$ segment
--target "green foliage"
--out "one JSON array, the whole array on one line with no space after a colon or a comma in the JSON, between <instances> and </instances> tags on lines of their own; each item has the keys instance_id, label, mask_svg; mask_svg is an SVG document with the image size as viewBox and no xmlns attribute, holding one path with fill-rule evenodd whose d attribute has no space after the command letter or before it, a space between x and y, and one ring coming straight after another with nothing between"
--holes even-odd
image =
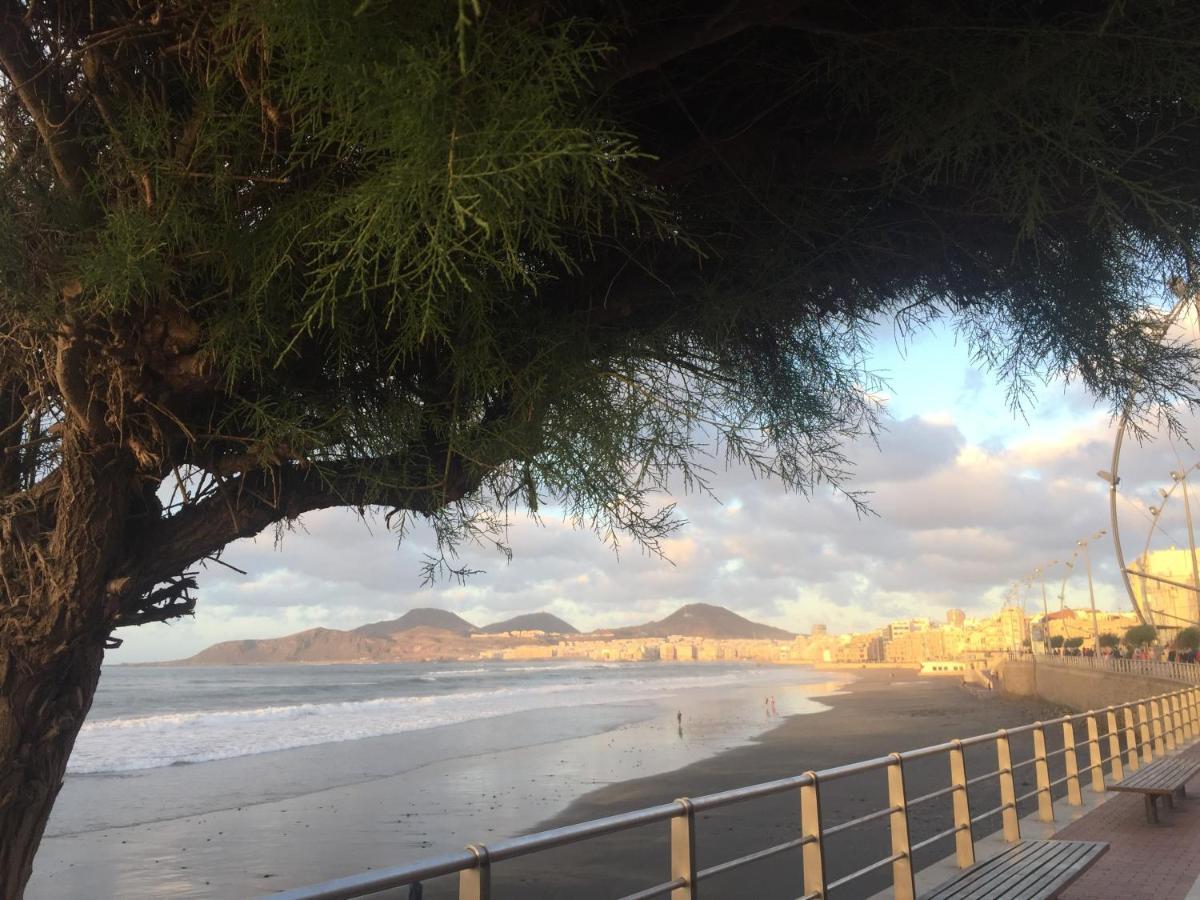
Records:
<instances>
[{"instance_id":1,"label":"green foliage","mask_svg":"<svg viewBox=\"0 0 1200 900\"><path fill-rule=\"evenodd\" d=\"M1105 632L1099 635L1099 645L1101 648L1114 649L1120 646L1121 640L1117 634Z\"/></svg>"},{"instance_id":2,"label":"green foliage","mask_svg":"<svg viewBox=\"0 0 1200 900\"><path fill-rule=\"evenodd\" d=\"M1126 631L1124 639L1125 644L1130 647L1137 648L1148 646L1154 643L1157 639L1157 630L1151 625L1138 625L1130 628Z\"/></svg>"},{"instance_id":3,"label":"green foliage","mask_svg":"<svg viewBox=\"0 0 1200 900\"><path fill-rule=\"evenodd\" d=\"M1067 649L1077 649L1083 646L1084 642L1084 637L1073 637L1067 638L1063 646Z\"/></svg>"},{"instance_id":4,"label":"green foliage","mask_svg":"<svg viewBox=\"0 0 1200 900\"><path fill-rule=\"evenodd\" d=\"M614 542L626 534L654 549L677 521L653 496L668 485L705 490L712 465L738 463L802 492L847 485L846 442L875 434L882 384L866 364L869 336L890 319L901 332L952 316L980 362L998 373L1018 403L1032 382L1059 374L1119 407L1135 392L1139 411L1196 394L1194 348L1158 340L1165 278L1187 273L1200 230L1200 55L1187 35L1200 31L1200 12L1165 0L1101 11L1051 12L984 3L861 5L830 22L761 23L715 43L693 7L659 0L635 6L563 3L520 14L501 4L425 0L398 5L350 0L178 0L152 21L124 4L97 0L85 16L48 2L27 17L73 95L71 123L87 161L84 191L68 197L30 119L8 117L0 141L21 149L0 163L0 304L18 314L34 382L63 318L63 286L81 285L75 311L115 363L91 381L143 458L171 461L153 476L297 465L328 478L349 468L368 486L353 505L387 504L400 533L425 516L448 551L469 535L499 540L509 510L555 507ZM63 410L51 384L39 409L51 420Z\"/></svg>"},{"instance_id":5,"label":"green foliage","mask_svg":"<svg viewBox=\"0 0 1200 900\"><path fill-rule=\"evenodd\" d=\"M1175 641L1175 645L1178 649L1185 650L1196 650L1200 649L1200 629L1193 627L1188 627L1181 630L1177 635Z\"/></svg>"},{"instance_id":6,"label":"green foliage","mask_svg":"<svg viewBox=\"0 0 1200 900\"><path fill-rule=\"evenodd\" d=\"M1050 646L1055 649L1061 649L1064 645L1064 636L1060 635L1052 635L1049 639Z\"/></svg>"}]
</instances>

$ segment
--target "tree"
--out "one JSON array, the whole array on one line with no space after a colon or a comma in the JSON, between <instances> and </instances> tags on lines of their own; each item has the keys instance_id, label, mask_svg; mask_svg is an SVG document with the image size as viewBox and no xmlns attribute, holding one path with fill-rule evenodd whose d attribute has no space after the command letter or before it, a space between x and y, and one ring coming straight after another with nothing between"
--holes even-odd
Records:
<instances>
[{"instance_id":1,"label":"tree","mask_svg":"<svg viewBox=\"0 0 1200 900\"><path fill-rule=\"evenodd\" d=\"M502 544L506 516L552 504L613 542L631 539L653 551L678 522L655 498L670 474L703 491L711 456L778 478L801 493L832 484L856 504L841 446L876 429L879 381L864 363L867 334L884 318L905 330L947 315L1019 402L1031 380L1062 374L1117 408L1136 387L1139 411L1196 395L1194 350L1161 340L1161 284L1189 294L1200 218L1200 57L1194 45L1200 9L1163 0L1128 5L868 2L840 9L742 0L365 2L358 0L167 0L157 4L0 0L0 776L0 885L19 896L116 629L192 614L200 568L231 542L331 506L378 511L399 536L429 526L439 541L427 577L466 575L454 552L467 539Z\"/></svg>"},{"instance_id":2,"label":"tree","mask_svg":"<svg viewBox=\"0 0 1200 900\"><path fill-rule=\"evenodd\" d=\"M1200 649L1200 630L1192 625L1181 630L1177 635L1175 641L1175 645L1178 649L1185 650L1196 650Z\"/></svg>"},{"instance_id":3,"label":"tree","mask_svg":"<svg viewBox=\"0 0 1200 900\"><path fill-rule=\"evenodd\" d=\"M1077 649L1083 646L1084 641L1083 637L1076 636L1065 639L1064 646L1068 649Z\"/></svg>"},{"instance_id":4,"label":"tree","mask_svg":"<svg viewBox=\"0 0 1200 900\"><path fill-rule=\"evenodd\" d=\"M1119 635L1112 633L1103 633L1099 635L1098 641L1100 648L1113 649L1119 647L1121 641Z\"/></svg>"},{"instance_id":5,"label":"tree","mask_svg":"<svg viewBox=\"0 0 1200 900\"><path fill-rule=\"evenodd\" d=\"M1054 649L1060 649L1064 646L1065 638L1061 635L1054 635L1049 638L1050 647Z\"/></svg>"},{"instance_id":6,"label":"tree","mask_svg":"<svg viewBox=\"0 0 1200 900\"><path fill-rule=\"evenodd\" d=\"M1157 632L1154 626L1150 625L1138 625L1132 627L1126 631L1124 640L1127 646L1134 648L1138 648L1148 646L1154 643L1157 638Z\"/></svg>"}]
</instances>

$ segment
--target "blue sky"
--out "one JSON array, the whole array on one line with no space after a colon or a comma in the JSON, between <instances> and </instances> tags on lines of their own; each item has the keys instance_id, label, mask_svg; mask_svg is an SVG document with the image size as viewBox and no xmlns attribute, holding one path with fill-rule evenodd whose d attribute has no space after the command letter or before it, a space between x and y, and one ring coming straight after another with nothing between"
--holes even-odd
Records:
<instances>
[{"instance_id":1,"label":"blue sky","mask_svg":"<svg viewBox=\"0 0 1200 900\"><path fill-rule=\"evenodd\" d=\"M464 585L419 586L419 563L430 536L418 533L400 547L379 521L365 524L343 510L311 514L277 547L271 534L233 545L224 558L249 574L211 567L202 573L196 619L121 631L126 646L108 655L110 663L185 657L218 640L270 637L318 626L345 628L396 616L417 605L451 609L479 624L546 608L582 628L621 625L661 617L686 602L715 602L755 619L800 632L821 621L833 631L863 630L909 614L942 618L948 606L983 615L996 611L1013 582L1050 559L1067 559L1077 539L1108 525L1105 486L1093 473L1108 466L1112 431L1107 408L1098 408L1076 386L1046 385L1020 417L1010 409L1004 387L972 363L970 351L945 323L896 340L890 328L879 328L869 366L888 381L887 425L877 448L867 443L849 449L858 469L851 487L868 491L874 514L861 519L845 499L825 492L806 499L737 471L721 473L715 485L719 501L696 495L677 498L687 523L667 546L669 562L626 548L619 557L590 534L558 518L513 522L511 564L484 549L468 550L467 561L485 571ZM1128 489L1121 506L1132 537L1125 547L1142 545L1144 508L1175 462L1177 448L1162 442L1130 449ZM1109 543L1094 544L1099 606L1116 609L1124 604ZM1086 604L1082 576L1068 582L1067 605Z\"/></svg>"}]
</instances>

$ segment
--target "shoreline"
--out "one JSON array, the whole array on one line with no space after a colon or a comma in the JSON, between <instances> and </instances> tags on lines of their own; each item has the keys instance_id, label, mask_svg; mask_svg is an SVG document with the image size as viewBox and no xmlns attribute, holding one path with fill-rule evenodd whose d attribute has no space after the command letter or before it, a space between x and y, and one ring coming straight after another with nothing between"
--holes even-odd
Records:
<instances>
[{"instance_id":1,"label":"shoreline","mask_svg":"<svg viewBox=\"0 0 1200 900\"><path fill-rule=\"evenodd\" d=\"M774 722L763 718L763 694L774 694L781 713L823 710L819 697L843 681L836 676L792 676L766 668L759 675L726 685L669 691L654 699L532 710L422 730L204 762L106 775L69 777L35 866L29 899L69 896L196 897L252 896L458 848L469 842L527 831L586 791L645 773L661 773L743 744ZM683 711L690 730L684 739L676 734L676 710Z\"/></svg>"},{"instance_id":2,"label":"shoreline","mask_svg":"<svg viewBox=\"0 0 1200 900\"><path fill-rule=\"evenodd\" d=\"M1055 711L1045 704L970 692L951 679L920 677L911 670L874 670L827 672L828 680L699 690L626 706L559 711L549 716L531 713L434 730L438 741L423 745L422 758L395 759L416 744L394 736L159 770L153 779L88 777L73 803L103 807L102 795L125 789L128 825L96 826L46 839L36 867L29 900L64 896L187 897L252 896L427 857L443 851L633 810L669 800L758 783L1047 717ZM497 865L493 873L496 896L598 898L641 890L661 881L666 865L666 828L651 826ZM698 815L698 852L705 867L794 838L798 826L796 798L789 794ZM238 785L257 784L269 776L292 782L293 793L243 806L164 818L137 817L164 796L150 786L172 785L180 798L203 793L206 781L236 799ZM790 852L704 884L709 896L746 896L740 877L753 877L756 897L797 896L795 857ZM823 820L830 825L872 811L883 802L880 786L847 782L823 788ZM827 843L827 865L832 880L886 853L886 820L847 843ZM354 782L309 790L304 772L333 764ZM905 769L911 793L944 788L946 773ZM780 718L759 718L754 738L730 726L764 714L762 694L769 689L779 700ZM425 883L426 900L457 896L454 877ZM946 826L935 815L913 817L914 841ZM942 857L946 848L934 845L918 864ZM867 897L886 879L882 874L861 893ZM683 732L677 735L676 708L684 713ZM407 889L379 896L407 897Z\"/></svg>"},{"instance_id":3,"label":"shoreline","mask_svg":"<svg viewBox=\"0 0 1200 900\"><path fill-rule=\"evenodd\" d=\"M1057 715L1060 708L1038 700L971 691L955 680L920 676L908 669L873 669L859 673L857 679L821 701L831 708L816 716L791 716L744 747L736 748L652 779L634 779L587 793L529 831L542 831L668 802L761 783L986 732ZM658 823L495 865L492 875L494 892L514 891L523 900L547 900L568 896L575 900L597 900L639 891L666 880L668 849L666 826ZM798 796L787 793L698 814L696 850L700 867L706 867L794 839L799 832ZM756 898L793 898L801 892L798 849L704 881L704 894L711 897L744 897L749 883ZM891 853L886 818L827 839L824 849L828 882L841 877ZM822 821L828 826L871 813L887 802L881 773L826 784L822 787ZM949 800L909 810L914 844L951 826ZM945 788L948 776L941 766L905 766L905 776L910 797ZM837 890L838 898L872 897L891 883L887 868ZM953 852L953 843L947 839L915 855L918 869ZM426 898L456 897L453 877L425 884ZM967 750L968 773L995 769L995 761ZM999 828L999 821L979 823L977 837ZM1013 739L1014 754L1029 752L1018 738ZM997 805L980 790L984 808ZM1033 777L1018 775L1018 791Z\"/></svg>"}]
</instances>

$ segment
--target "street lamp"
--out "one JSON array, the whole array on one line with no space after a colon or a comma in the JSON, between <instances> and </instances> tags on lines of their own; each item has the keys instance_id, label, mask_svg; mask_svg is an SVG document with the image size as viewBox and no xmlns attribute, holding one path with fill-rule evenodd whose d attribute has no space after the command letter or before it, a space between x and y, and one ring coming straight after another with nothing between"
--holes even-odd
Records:
<instances>
[{"instance_id":1,"label":"street lamp","mask_svg":"<svg viewBox=\"0 0 1200 900\"><path fill-rule=\"evenodd\" d=\"M1089 600L1091 613L1093 644L1093 654L1099 656L1099 645L1098 640L1099 636L1097 614L1094 595L1094 586L1088 548L1089 541L1098 539L1106 534L1107 530L1101 529L1089 537L1078 541L1076 546L1082 549L1084 555L1088 578Z\"/></svg>"},{"instance_id":2,"label":"street lamp","mask_svg":"<svg viewBox=\"0 0 1200 900\"><path fill-rule=\"evenodd\" d=\"M1049 624L1047 596L1046 592L1045 577L1047 570L1058 564L1057 559L1040 566L1034 568L1031 578L1040 579L1043 602L1043 621L1042 625L1043 643L1043 651L1045 655L1049 655L1048 631Z\"/></svg>"}]
</instances>

